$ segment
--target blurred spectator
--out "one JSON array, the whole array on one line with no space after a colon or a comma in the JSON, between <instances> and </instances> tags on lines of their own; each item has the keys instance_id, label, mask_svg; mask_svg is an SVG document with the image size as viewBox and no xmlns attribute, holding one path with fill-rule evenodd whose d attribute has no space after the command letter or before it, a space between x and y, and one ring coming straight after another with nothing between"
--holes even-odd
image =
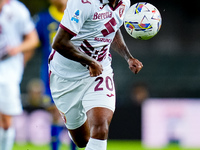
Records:
<instances>
[{"instance_id":1,"label":"blurred spectator","mask_svg":"<svg viewBox=\"0 0 200 150\"><path fill-rule=\"evenodd\" d=\"M110 133L110 138L116 138L116 137L121 139L122 138L128 139L141 140L142 132L142 105L144 101L148 99L150 95L149 93L149 89L146 83L142 82L140 82L133 84L133 85L130 89L129 98L129 102L123 105L119 106L118 107L113 118L113 122L111 125ZM123 129L120 131L122 132L115 132L120 129L122 124L123 124ZM123 99L119 99L117 100L121 100Z\"/></svg>"},{"instance_id":2,"label":"blurred spectator","mask_svg":"<svg viewBox=\"0 0 200 150\"><path fill-rule=\"evenodd\" d=\"M21 2L13 0L0 0L0 150L10 150L12 149L15 137L15 131L12 125L13 125L12 120L13 116L18 115L22 113L22 108L20 98L20 84L23 73L24 67L27 61L31 58L32 52L38 44L38 37L28 9Z\"/></svg>"},{"instance_id":3,"label":"blurred spectator","mask_svg":"<svg viewBox=\"0 0 200 150\"><path fill-rule=\"evenodd\" d=\"M32 143L37 145L48 144L50 141L50 125L52 121L52 118L49 112L47 112L47 109L51 103L51 101L49 97L44 94L44 85L41 79L31 79L27 85L27 92L26 94L22 94L22 101L24 110L23 114L15 118L16 136L16 142L19 143L25 143L28 141Z\"/></svg>"},{"instance_id":4,"label":"blurred spectator","mask_svg":"<svg viewBox=\"0 0 200 150\"><path fill-rule=\"evenodd\" d=\"M132 114L130 114L134 116L134 118L132 118L134 123L135 130L135 134L137 134L137 138L138 137L140 141L142 137L142 106L143 102L147 100L148 99L150 95L149 93L149 89L146 83L142 82L137 82L139 83L136 83L132 86L130 94L130 98L132 103L130 110L131 108Z\"/></svg>"},{"instance_id":5,"label":"blurred spectator","mask_svg":"<svg viewBox=\"0 0 200 150\"><path fill-rule=\"evenodd\" d=\"M32 111L38 110L40 109L45 110L49 107L51 102L50 97L45 95L44 93L45 89L43 82L39 79L33 79L28 83L27 88L27 94L22 95L23 97L23 106L25 111L29 113L34 112Z\"/></svg>"},{"instance_id":6,"label":"blurred spectator","mask_svg":"<svg viewBox=\"0 0 200 150\"><path fill-rule=\"evenodd\" d=\"M49 111L52 111L49 106L51 106L51 101L50 97L44 94L44 85L42 80L40 79L35 78L35 79L30 80L28 84L27 85L27 93L22 94L22 102L24 110L23 114L18 116L14 118L14 126L16 129L16 143L20 144L24 144L28 142L30 142L33 144L38 145L42 145L49 144L51 140L51 133L52 115L50 115ZM68 144L69 138L63 135L68 135L66 134L60 134L62 135L58 137L62 142ZM63 124L61 118L57 121L61 123L59 124ZM68 132L65 130L61 132Z\"/></svg>"},{"instance_id":7,"label":"blurred spectator","mask_svg":"<svg viewBox=\"0 0 200 150\"><path fill-rule=\"evenodd\" d=\"M149 91L148 86L144 83L136 83L138 84L134 84L131 90L130 96L133 103L140 105L149 97Z\"/></svg>"},{"instance_id":8,"label":"blurred spectator","mask_svg":"<svg viewBox=\"0 0 200 150\"><path fill-rule=\"evenodd\" d=\"M52 48L51 49L51 44L58 28L61 20L64 14L64 11L66 7L67 1L68 0L49 0L50 4L48 10L43 11L39 13L35 16L37 32L38 32L41 44L42 54L41 76L42 81L43 80L45 87L45 94L51 97L51 100L52 104L50 108L49 106L49 109L53 117L53 123L51 127L51 134L52 138L51 145L52 150L58 150L60 144L59 135L63 129L63 125L64 124L60 125L59 120L61 118L59 113L53 102L51 95L49 86L48 71L48 58ZM75 144L71 141L71 150L75 150L76 148Z\"/></svg>"}]
</instances>

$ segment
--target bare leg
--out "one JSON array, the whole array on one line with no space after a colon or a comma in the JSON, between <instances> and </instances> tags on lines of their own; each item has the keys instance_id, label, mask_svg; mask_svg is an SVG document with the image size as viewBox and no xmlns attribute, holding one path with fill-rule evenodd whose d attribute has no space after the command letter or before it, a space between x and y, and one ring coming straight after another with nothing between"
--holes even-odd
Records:
<instances>
[{"instance_id":1,"label":"bare leg","mask_svg":"<svg viewBox=\"0 0 200 150\"><path fill-rule=\"evenodd\" d=\"M70 133L72 137L74 142L77 146L81 148L85 147L88 142L88 141L90 137L90 132L89 130L88 119L82 126L74 130L69 130L68 128L68 130Z\"/></svg>"},{"instance_id":2,"label":"bare leg","mask_svg":"<svg viewBox=\"0 0 200 150\"><path fill-rule=\"evenodd\" d=\"M0 113L0 127L4 129L5 130L7 130L10 126L11 128L12 122L12 117L13 116L7 115Z\"/></svg>"},{"instance_id":3,"label":"bare leg","mask_svg":"<svg viewBox=\"0 0 200 150\"><path fill-rule=\"evenodd\" d=\"M90 130L90 136L95 139L97 139L104 140L108 138L109 125L110 125L113 115L113 111L110 110L110 109L99 107L95 107L97 108L94 108L88 111L87 114Z\"/></svg>"},{"instance_id":4,"label":"bare leg","mask_svg":"<svg viewBox=\"0 0 200 150\"><path fill-rule=\"evenodd\" d=\"M5 150L11 150L13 146L15 137L15 131L13 127L12 126L12 116L8 115L7 115L0 113L0 149Z\"/></svg>"},{"instance_id":5,"label":"bare leg","mask_svg":"<svg viewBox=\"0 0 200 150\"><path fill-rule=\"evenodd\" d=\"M109 109L100 107L95 107L97 108L93 108L87 112L87 116L88 118L86 122L80 127L74 130L69 130L70 133L74 141L78 147L85 147L87 144L90 137L94 139L105 140L109 137L108 136L109 126L113 116L113 112Z\"/></svg>"}]
</instances>

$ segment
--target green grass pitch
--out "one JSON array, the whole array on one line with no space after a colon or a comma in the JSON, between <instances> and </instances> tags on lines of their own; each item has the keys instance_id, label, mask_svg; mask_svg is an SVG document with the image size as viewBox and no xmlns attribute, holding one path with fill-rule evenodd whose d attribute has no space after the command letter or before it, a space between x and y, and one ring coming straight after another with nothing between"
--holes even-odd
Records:
<instances>
[{"instance_id":1,"label":"green grass pitch","mask_svg":"<svg viewBox=\"0 0 200 150\"><path fill-rule=\"evenodd\" d=\"M140 141L135 141L129 140L131 141L121 140L109 140L108 142L108 146L107 150L200 150L200 148L198 149L186 148L182 148L175 144L172 144L160 149L161 148L153 149L143 147ZM40 146L36 146L32 144L20 145L15 144L13 150L50 150L50 149L49 145ZM62 145L60 150L70 150L68 146L69 145ZM84 150L84 148L80 149L77 150Z\"/></svg>"}]
</instances>

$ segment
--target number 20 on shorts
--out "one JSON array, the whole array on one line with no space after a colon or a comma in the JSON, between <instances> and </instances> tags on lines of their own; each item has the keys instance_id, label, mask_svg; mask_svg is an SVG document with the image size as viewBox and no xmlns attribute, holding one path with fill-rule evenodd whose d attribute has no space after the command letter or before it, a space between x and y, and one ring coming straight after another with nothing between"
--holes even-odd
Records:
<instances>
[{"instance_id":1,"label":"number 20 on shorts","mask_svg":"<svg viewBox=\"0 0 200 150\"><path fill-rule=\"evenodd\" d=\"M100 91L104 90L104 86L102 86L103 82L105 82L106 87L109 91L113 91L114 86L113 83L113 79L109 76L104 77L106 78L100 77L98 77L94 80L97 82L98 82L94 89L94 91Z\"/></svg>"}]
</instances>

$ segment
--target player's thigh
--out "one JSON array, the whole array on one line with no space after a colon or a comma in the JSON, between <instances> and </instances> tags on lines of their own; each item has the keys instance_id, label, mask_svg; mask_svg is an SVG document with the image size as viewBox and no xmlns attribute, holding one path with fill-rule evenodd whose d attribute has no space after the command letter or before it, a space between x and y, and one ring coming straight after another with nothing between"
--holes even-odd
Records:
<instances>
[{"instance_id":1,"label":"player's thigh","mask_svg":"<svg viewBox=\"0 0 200 150\"><path fill-rule=\"evenodd\" d=\"M109 109L101 107L97 107L90 109L87 113L88 121L90 128L90 134L92 138L104 140L108 138L109 127L113 116L113 111Z\"/></svg>"},{"instance_id":2,"label":"player's thigh","mask_svg":"<svg viewBox=\"0 0 200 150\"><path fill-rule=\"evenodd\" d=\"M85 147L89 140L90 136L90 131L88 121L87 119L86 121L83 125L78 128L71 130L68 129L73 139L73 140L77 146L81 148L84 147Z\"/></svg>"},{"instance_id":3,"label":"player's thigh","mask_svg":"<svg viewBox=\"0 0 200 150\"><path fill-rule=\"evenodd\" d=\"M87 113L87 114L89 126L96 125L110 125L114 112L112 110L102 107L97 107L90 109Z\"/></svg>"}]
</instances>

